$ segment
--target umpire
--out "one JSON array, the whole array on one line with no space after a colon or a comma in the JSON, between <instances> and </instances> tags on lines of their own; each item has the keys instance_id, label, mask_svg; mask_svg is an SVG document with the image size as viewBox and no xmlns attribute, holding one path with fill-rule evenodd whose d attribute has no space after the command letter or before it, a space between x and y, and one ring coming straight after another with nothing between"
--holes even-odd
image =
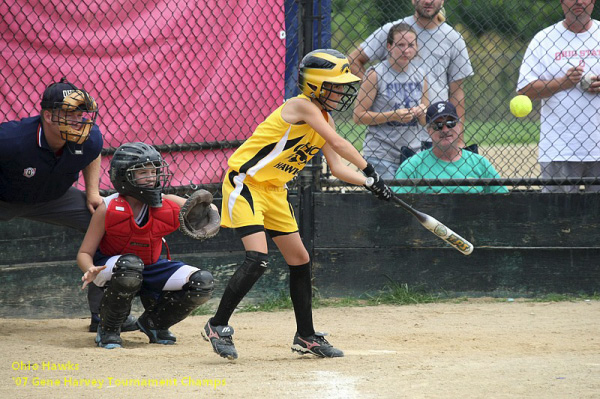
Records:
<instances>
[{"instance_id":1,"label":"umpire","mask_svg":"<svg viewBox=\"0 0 600 399\"><path fill-rule=\"evenodd\" d=\"M79 88L63 79L45 88L42 98L40 115L0 124L0 221L8 221L14 218L22 218L69 227L85 233L93 212L103 201L99 192L100 154L103 143L102 134L95 122L98 112L97 102L84 90ZM102 292L98 287L91 285L88 291L88 300L92 316L92 324L90 328L95 330L94 313L98 314ZM82 170L85 183L85 193L73 187L79 176Z\"/></svg>"}]
</instances>

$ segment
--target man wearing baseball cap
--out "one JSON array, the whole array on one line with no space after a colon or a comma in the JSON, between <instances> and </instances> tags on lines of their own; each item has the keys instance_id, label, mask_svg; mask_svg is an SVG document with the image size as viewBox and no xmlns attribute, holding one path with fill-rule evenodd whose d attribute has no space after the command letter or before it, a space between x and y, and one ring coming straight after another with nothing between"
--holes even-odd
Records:
<instances>
[{"instance_id":1,"label":"man wearing baseball cap","mask_svg":"<svg viewBox=\"0 0 600 399\"><path fill-rule=\"evenodd\" d=\"M99 106L88 93L62 78L59 82L49 85L43 92L39 115L0 124L0 221L8 221L14 218L21 218L69 227L85 233L93 213L103 200L99 193L100 154L103 143L102 134L95 122ZM92 313L98 313L102 292L96 287L87 293ZM72 186L78 180L80 171L84 175L85 193Z\"/></svg>"},{"instance_id":2,"label":"man wearing baseball cap","mask_svg":"<svg viewBox=\"0 0 600 399\"><path fill-rule=\"evenodd\" d=\"M420 152L403 162L396 173L395 179L435 179L500 178L499 174L488 160L482 156L460 147L458 123L459 119L455 106L449 102L441 101L432 104L427 108L426 117L427 130L432 140L432 148ZM508 189L502 186L401 186L391 188L395 193L507 193Z\"/></svg>"}]
</instances>

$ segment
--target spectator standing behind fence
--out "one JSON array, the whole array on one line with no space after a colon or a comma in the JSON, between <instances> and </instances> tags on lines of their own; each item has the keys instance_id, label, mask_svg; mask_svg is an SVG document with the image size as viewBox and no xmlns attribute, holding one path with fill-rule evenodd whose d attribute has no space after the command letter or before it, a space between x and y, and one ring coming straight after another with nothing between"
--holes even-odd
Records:
<instances>
[{"instance_id":1,"label":"spectator standing behind fence","mask_svg":"<svg viewBox=\"0 0 600 399\"><path fill-rule=\"evenodd\" d=\"M99 128L95 123L98 111L98 103L85 91L63 79L50 85L43 91L40 115L0 124L0 221L8 221L14 218L21 218L69 227L85 233L93 212L103 202L99 192L100 153L104 141ZM97 287L91 285L88 291L88 300L93 319L99 312L102 291ZM85 184L85 193L72 186L79 178L79 172L83 173ZM137 329L134 319L130 318L125 330Z\"/></svg>"},{"instance_id":2,"label":"spectator standing behind fence","mask_svg":"<svg viewBox=\"0 0 600 399\"><path fill-rule=\"evenodd\" d=\"M359 91L354 111L354 122L368 125L363 148L363 154L366 160L373 165L382 179L393 179L395 173L403 159L403 153L408 149L411 154L431 146L426 133L421 125L425 125L425 112L429 103L427 97L427 83L423 71L412 62L418 53L416 33L410 25L401 22L389 30L387 41L389 57L374 67L369 69Z\"/></svg>"},{"instance_id":3,"label":"spectator standing behind fence","mask_svg":"<svg viewBox=\"0 0 600 399\"><path fill-rule=\"evenodd\" d=\"M596 0L560 0L565 19L537 33L527 48L521 67L517 91L533 99L541 99L541 127L538 159L541 167L542 178L563 178L600 177L600 83L597 78L600 73L600 23L590 18ZM580 188L574 184L569 186L543 186L543 192L577 192ZM593 82L587 91L582 88L580 82L585 74L593 75ZM600 185L586 186L586 191L600 192Z\"/></svg>"},{"instance_id":4,"label":"spectator standing behind fence","mask_svg":"<svg viewBox=\"0 0 600 399\"><path fill-rule=\"evenodd\" d=\"M388 56L386 41L390 27L402 22L411 26L416 30L420 57L417 61L421 62L429 83L428 98L430 102L444 101L448 100L454 104L457 109L460 120L464 122L465 113L463 81L466 77L473 75L473 71L465 42L460 33L444 22L440 11L444 4L444 0L412 0L415 11L414 15L386 24L376 30L356 49L350 53L349 58L352 72L358 76L363 77L365 70L365 64L370 61L384 61ZM464 141L462 137L462 125L459 125L461 145Z\"/></svg>"},{"instance_id":5,"label":"spectator standing behind fence","mask_svg":"<svg viewBox=\"0 0 600 399\"><path fill-rule=\"evenodd\" d=\"M457 127L459 118L455 107L449 102L438 102L429 106L426 113L427 129L432 141L432 148L421 152L413 156L400 165L395 177L399 179L435 179L500 178L498 173L487 159L482 156L460 147L458 143L458 135ZM391 188L395 193L507 193L508 189L502 186L402 186Z\"/></svg>"}]
</instances>

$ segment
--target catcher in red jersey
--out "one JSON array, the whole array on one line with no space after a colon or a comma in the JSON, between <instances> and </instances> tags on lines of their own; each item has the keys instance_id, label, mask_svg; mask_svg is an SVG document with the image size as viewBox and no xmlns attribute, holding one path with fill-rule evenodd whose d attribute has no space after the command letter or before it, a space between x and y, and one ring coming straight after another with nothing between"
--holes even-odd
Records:
<instances>
[{"instance_id":1,"label":"catcher in red jersey","mask_svg":"<svg viewBox=\"0 0 600 399\"><path fill-rule=\"evenodd\" d=\"M246 252L245 260L229 281L215 315L206 323L203 334L218 355L231 360L238 357L232 338L233 328L228 323L234 309L266 270L268 257L266 234L270 235L284 257L290 271L290 293L295 313L297 329L292 345L293 350L322 357L342 357L343 352L329 344L322 333L315 332L312 317L311 263L309 255L302 242L292 208L287 199L286 183L293 179L318 152L322 151L334 176L350 184L363 185L381 199L390 200L391 191L378 176L372 165L368 164L351 143L336 133L335 124L329 112L336 110L341 111L350 107L357 93L356 84L361 80L350 72L348 60L341 52L330 49L312 51L304 57L299 68L299 86L302 94L287 101L258 126L252 135L228 160L229 167L223 183L222 226L235 229L241 238ZM364 175L345 165L340 156L363 171Z\"/></svg>"},{"instance_id":2,"label":"catcher in red jersey","mask_svg":"<svg viewBox=\"0 0 600 399\"><path fill-rule=\"evenodd\" d=\"M109 349L122 347L121 325L129 313L133 298L139 293L145 311L137 320L140 330L148 336L151 343L174 344L177 338L169 331L169 327L183 320L196 308L210 299L214 286L213 275L209 272L171 259L167 247L167 259L160 258L163 247L164 237L178 229L182 229L186 234L199 239L211 238L219 231L220 219L216 207L211 204L213 195L201 189L188 199L174 195L163 195L162 190L170 178L166 164L156 149L144 143L129 143L119 146L111 160L110 173L111 181L117 193L105 198L94 214L77 256L77 263L83 273L83 287L92 282L105 290L100 309L100 319L96 339L97 346Z\"/></svg>"}]
</instances>

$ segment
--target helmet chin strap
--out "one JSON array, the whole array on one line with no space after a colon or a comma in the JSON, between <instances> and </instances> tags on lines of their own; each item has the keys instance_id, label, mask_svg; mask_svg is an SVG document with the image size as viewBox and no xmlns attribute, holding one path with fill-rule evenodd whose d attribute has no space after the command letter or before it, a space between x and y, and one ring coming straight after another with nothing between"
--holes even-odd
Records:
<instances>
[{"instance_id":1,"label":"helmet chin strap","mask_svg":"<svg viewBox=\"0 0 600 399\"><path fill-rule=\"evenodd\" d=\"M141 187L138 187L139 191L137 192L129 192L124 195L129 195L137 199L150 207L158 208L156 207L162 207L162 190L160 187L152 189L145 189Z\"/></svg>"},{"instance_id":2,"label":"helmet chin strap","mask_svg":"<svg viewBox=\"0 0 600 399\"><path fill-rule=\"evenodd\" d=\"M78 155L83 155L83 144L89 137L89 131L91 130L91 126L83 126L82 131L76 130L65 124L60 121L58 123L61 138L65 141L65 145L71 154Z\"/></svg>"},{"instance_id":3,"label":"helmet chin strap","mask_svg":"<svg viewBox=\"0 0 600 399\"><path fill-rule=\"evenodd\" d=\"M73 142L66 140L65 146L71 154L76 155L82 155L83 153L83 145L81 144L77 144Z\"/></svg>"}]
</instances>

